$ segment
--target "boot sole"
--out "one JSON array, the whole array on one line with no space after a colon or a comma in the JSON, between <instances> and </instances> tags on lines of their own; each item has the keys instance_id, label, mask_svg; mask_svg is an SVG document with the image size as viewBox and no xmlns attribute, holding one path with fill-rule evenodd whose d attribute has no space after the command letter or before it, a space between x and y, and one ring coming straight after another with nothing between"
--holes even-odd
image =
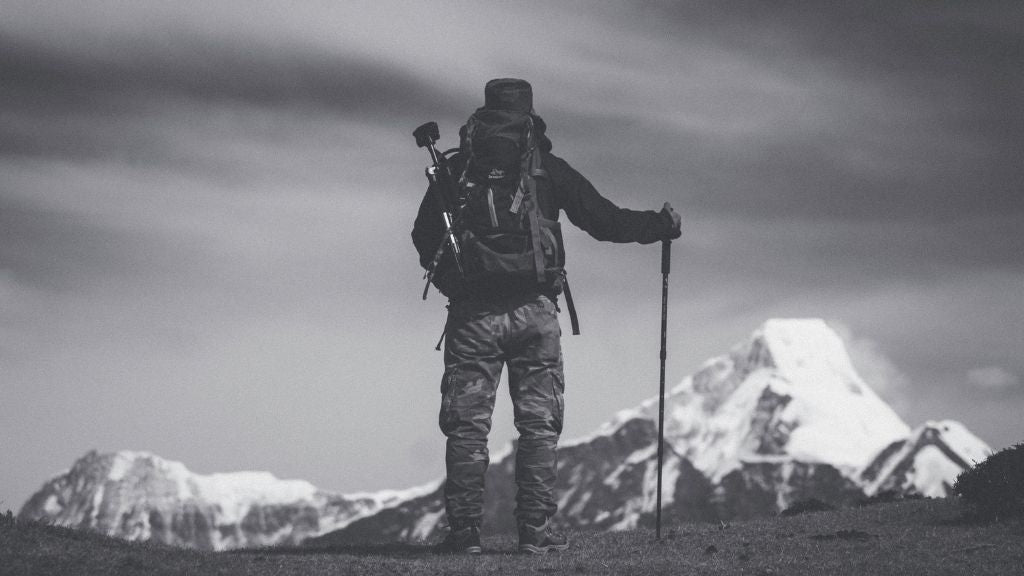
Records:
<instances>
[{"instance_id":1,"label":"boot sole","mask_svg":"<svg viewBox=\"0 0 1024 576\"><path fill-rule=\"evenodd\" d=\"M561 545L557 545L537 546L528 544L520 545L519 550L522 553L526 553L536 555L543 555L550 551L563 551L569 549L569 544L568 543Z\"/></svg>"}]
</instances>

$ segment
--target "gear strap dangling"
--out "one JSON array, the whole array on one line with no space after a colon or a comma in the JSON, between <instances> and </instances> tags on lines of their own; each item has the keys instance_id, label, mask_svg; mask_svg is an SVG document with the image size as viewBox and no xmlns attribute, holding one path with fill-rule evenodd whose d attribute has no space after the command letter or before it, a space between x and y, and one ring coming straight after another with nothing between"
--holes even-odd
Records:
<instances>
[{"instance_id":1,"label":"gear strap dangling","mask_svg":"<svg viewBox=\"0 0 1024 576\"><path fill-rule=\"evenodd\" d=\"M572 330L573 335L580 335L580 330L578 317L567 279L567 272L563 269L561 274L563 282L562 283L563 293L565 297L566 306L569 313Z\"/></svg>"},{"instance_id":2,"label":"gear strap dangling","mask_svg":"<svg viewBox=\"0 0 1024 576\"><path fill-rule=\"evenodd\" d=\"M443 330L435 347L436 352L437 351L441 351L441 346L447 334L447 324L446 324Z\"/></svg>"}]
</instances>

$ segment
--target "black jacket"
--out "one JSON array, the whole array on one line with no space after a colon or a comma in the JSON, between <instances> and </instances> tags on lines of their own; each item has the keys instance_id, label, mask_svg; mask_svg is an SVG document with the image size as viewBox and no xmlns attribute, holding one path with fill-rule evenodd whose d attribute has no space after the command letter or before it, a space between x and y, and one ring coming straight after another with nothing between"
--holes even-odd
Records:
<instances>
[{"instance_id":1,"label":"black jacket","mask_svg":"<svg viewBox=\"0 0 1024 576\"><path fill-rule=\"evenodd\" d=\"M634 242L645 244L680 236L674 228L672 218L666 211L636 211L619 207L599 194L590 182L564 160L551 153L551 143L543 133L543 122L539 121L540 145L542 152L541 163L548 176L538 180L538 201L543 217L557 221L562 210L571 222L598 240L622 243ZM412 233L413 242L418 252L421 265L425 268L429 266L444 236L444 227L439 204L432 190L428 189L421 203ZM460 173L464 160L459 153L451 161L454 174Z\"/></svg>"}]
</instances>

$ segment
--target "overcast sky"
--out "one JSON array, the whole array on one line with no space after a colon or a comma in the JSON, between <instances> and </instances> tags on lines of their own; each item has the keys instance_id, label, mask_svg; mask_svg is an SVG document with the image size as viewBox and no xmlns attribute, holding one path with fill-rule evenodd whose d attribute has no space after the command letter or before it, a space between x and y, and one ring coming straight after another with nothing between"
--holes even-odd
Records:
<instances>
[{"instance_id":1,"label":"overcast sky","mask_svg":"<svg viewBox=\"0 0 1024 576\"><path fill-rule=\"evenodd\" d=\"M672 385L773 317L823 317L842 333L863 376L913 427L929 419L957 418L996 449L1024 441L1024 7L1020 2L556 2L197 2L4 0L0 15L0 509L17 509L35 489L88 450L146 449L203 473L254 468L340 492L410 487L443 475L443 438L436 426L442 357L432 349L444 322L444 300L435 292L421 302L421 273L409 235L424 186L425 155L410 134L423 121L438 120L444 146L455 146L458 127L481 101L487 79L510 76L529 79L555 150L620 206L653 210L668 200L683 214L683 236L673 244L668 373ZM584 335L566 337L566 438L579 436L657 392L661 278L658 246L600 244L567 224L568 267ZM501 388L492 446L512 438L510 402Z\"/></svg>"}]
</instances>

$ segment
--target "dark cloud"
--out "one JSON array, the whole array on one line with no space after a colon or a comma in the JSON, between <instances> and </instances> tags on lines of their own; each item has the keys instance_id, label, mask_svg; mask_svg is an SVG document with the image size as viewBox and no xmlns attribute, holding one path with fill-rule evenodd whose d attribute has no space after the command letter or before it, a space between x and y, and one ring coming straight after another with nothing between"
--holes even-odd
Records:
<instances>
[{"instance_id":1,"label":"dark cloud","mask_svg":"<svg viewBox=\"0 0 1024 576\"><path fill-rule=\"evenodd\" d=\"M1024 80L1024 16L1017 3L919 4L790 2L755 5L746 2L704 3L644 2L628 16L633 25L666 38L684 38L710 52L725 51L799 90L788 104L776 100L756 78L741 86L722 85L716 92L696 92L695 106L717 99L728 103L737 118L759 109L779 117L768 130L734 139L689 132L678 126L615 125L589 141L617 144L624 134L636 139L648 162L638 166L633 158L604 164L608 172L622 173L663 186L674 178L695 204L709 210L753 216L785 214L826 218L943 220L968 215L1024 215L1024 164L1019 155L1024 146ZM679 99L693 98L691 85L716 81L712 78L678 73ZM682 51L677 56L684 62L693 55ZM648 178L653 166L665 168ZM658 73L674 74L670 66ZM581 119L593 125L601 119Z\"/></svg>"},{"instance_id":2,"label":"dark cloud","mask_svg":"<svg viewBox=\"0 0 1024 576\"><path fill-rule=\"evenodd\" d=\"M965 220L938 226L891 221L874 224L825 221L811 223L799 220L779 220L758 222L725 222L715 244L692 254L707 266L745 271L749 274L784 281L790 289L799 290L801 286L822 288L840 286L850 288L871 285L897 276L909 281L935 280L950 274L970 274L992 269L1024 273L1024 236L1018 233L1021 223L1017 218Z\"/></svg>"},{"instance_id":3,"label":"dark cloud","mask_svg":"<svg viewBox=\"0 0 1024 576\"><path fill-rule=\"evenodd\" d=\"M0 32L0 78L0 111L19 122L7 123L0 136L0 154L51 155L108 155L131 140L102 132L103 125L81 129L81 119L118 126L133 121L140 123L159 115L161 108L173 104L206 108L215 106L305 110L317 114L330 114L404 128L424 118L442 116L458 117L472 104L428 80L406 73L385 61L377 62L297 46L275 46L229 41L178 31L166 38L144 39L125 36L110 38L101 48L85 45L75 52L58 50L39 41Z\"/></svg>"},{"instance_id":4,"label":"dark cloud","mask_svg":"<svg viewBox=\"0 0 1024 576\"><path fill-rule=\"evenodd\" d=\"M164 39L146 40L125 36L109 39L102 51L83 46L79 52L67 53L10 34L0 39L5 58L0 64L5 80L5 91L14 96L31 95L33 101L59 108L106 110L105 105L162 96L180 96L200 101L229 101L264 106L310 106L349 115L401 114L452 110L459 99L426 81L405 73L386 62L373 62L298 46L272 46L217 39L180 31Z\"/></svg>"},{"instance_id":5,"label":"dark cloud","mask_svg":"<svg viewBox=\"0 0 1024 576\"><path fill-rule=\"evenodd\" d=\"M677 201L705 213L738 215L755 219L789 217L860 220L946 221L967 216L1024 216L1024 165L1017 157L1024 144L987 142L982 149L924 121L900 128L866 122L859 127L853 123L832 134L778 132L725 143L666 128L639 127L636 121L595 117L567 118L551 117L557 122L551 131L556 153L562 154L595 182L611 190L638 190ZM563 140L558 125L588 126L577 140Z\"/></svg>"}]
</instances>

